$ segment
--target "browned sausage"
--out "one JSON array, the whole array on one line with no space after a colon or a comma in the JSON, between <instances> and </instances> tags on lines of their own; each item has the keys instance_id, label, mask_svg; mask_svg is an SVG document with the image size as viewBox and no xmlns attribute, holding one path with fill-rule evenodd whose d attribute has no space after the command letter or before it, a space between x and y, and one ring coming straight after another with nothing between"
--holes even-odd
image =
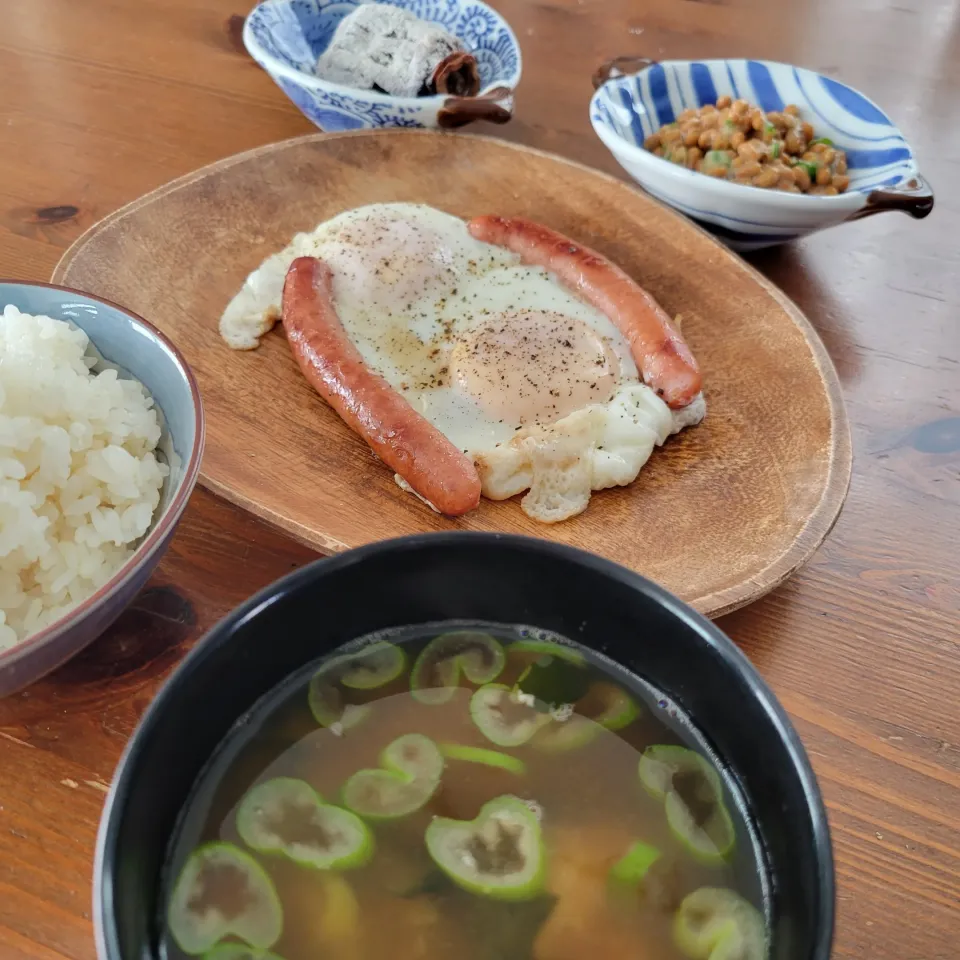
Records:
<instances>
[{"instance_id":1,"label":"browned sausage","mask_svg":"<svg viewBox=\"0 0 960 960\"><path fill-rule=\"evenodd\" d=\"M282 302L282 320L292 352L307 380L355 433L362 437L376 454L418 493L445 515L457 516L478 506L482 486L474 463L423 417L381 376L370 369L344 330L333 303L332 272L325 262L311 257L300 257L292 262L285 279Z\"/></svg>"},{"instance_id":2,"label":"browned sausage","mask_svg":"<svg viewBox=\"0 0 960 960\"><path fill-rule=\"evenodd\" d=\"M542 225L520 218L482 216L468 222L469 231L477 240L505 247L518 254L524 263L541 266L556 274L563 283L609 317L628 341L634 359L645 383L655 390L671 408L682 408L689 404L701 390L701 374L691 351L656 300L617 266L598 253Z\"/></svg>"}]
</instances>

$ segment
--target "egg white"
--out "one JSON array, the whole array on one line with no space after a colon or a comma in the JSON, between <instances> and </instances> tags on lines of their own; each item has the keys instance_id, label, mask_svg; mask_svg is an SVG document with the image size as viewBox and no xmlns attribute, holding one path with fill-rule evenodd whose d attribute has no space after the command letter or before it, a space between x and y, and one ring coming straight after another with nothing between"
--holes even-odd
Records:
<instances>
[{"instance_id":1,"label":"egg white","mask_svg":"<svg viewBox=\"0 0 960 960\"><path fill-rule=\"evenodd\" d=\"M545 523L565 519L586 509L592 491L633 482L655 448L680 429L703 418L705 407L701 396L684 410L673 411L640 379L627 342L605 315L576 297L544 269L522 265L517 254L472 239L462 220L427 206L411 204L376 204L345 212L296 237L286 249L270 257L250 275L221 318L220 333L233 349L252 349L279 318L284 275L293 258L307 255L323 259L334 273L334 301L343 326L367 364L385 378L409 403L476 463L484 496L498 501L528 491L520 504L528 515Z\"/></svg>"}]
</instances>

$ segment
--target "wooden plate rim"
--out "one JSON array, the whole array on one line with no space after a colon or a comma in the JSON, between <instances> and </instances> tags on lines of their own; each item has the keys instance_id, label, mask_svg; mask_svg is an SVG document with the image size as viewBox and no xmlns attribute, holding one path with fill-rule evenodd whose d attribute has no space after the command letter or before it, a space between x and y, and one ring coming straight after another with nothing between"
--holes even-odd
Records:
<instances>
[{"instance_id":1,"label":"wooden plate rim","mask_svg":"<svg viewBox=\"0 0 960 960\"><path fill-rule=\"evenodd\" d=\"M838 375L824 344L807 317L778 287L695 223L624 180L550 152L485 135L417 130L384 130L380 129L303 135L256 147L217 161L175 179L134 200L93 224L69 246L53 269L50 282L63 285L71 263L87 243L145 205L205 177L266 154L281 151L297 143L353 138L443 137L493 142L500 148L549 159L601 179L618 189L631 191L676 219L683 229L695 231L721 251L729 265L742 272L765 290L794 322L808 344L827 396L831 423L831 443L826 478L820 500L789 547L757 573L738 584L686 601L706 616L715 618L736 610L775 589L811 557L835 525L848 491L852 472L852 446L850 428ZM316 540L305 538L295 524L278 523L278 518L252 511L258 516L316 550ZM236 505L245 506L233 498L230 491L206 475L201 462L200 483ZM331 541L332 552L336 552L337 541Z\"/></svg>"}]
</instances>

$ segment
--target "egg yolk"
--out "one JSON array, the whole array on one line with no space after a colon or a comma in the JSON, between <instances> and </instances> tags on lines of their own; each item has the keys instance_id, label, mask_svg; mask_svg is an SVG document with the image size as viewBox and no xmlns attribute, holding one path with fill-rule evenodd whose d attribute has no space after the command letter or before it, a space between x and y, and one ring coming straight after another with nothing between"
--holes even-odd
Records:
<instances>
[{"instance_id":1,"label":"egg yolk","mask_svg":"<svg viewBox=\"0 0 960 960\"><path fill-rule=\"evenodd\" d=\"M450 360L450 371L462 391L470 395L494 417L525 424L550 424L589 404L607 402L617 387L619 365L616 355L605 339L586 323L555 312L530 310L496 315L468 332L454 347Z\"/></svg>"},{"instance_id":2,"label":"egg yolk","mask_svg":"<svg viewBox=\"0 0 960 960\"><path fill-rule=\"evenodd\" d=\"M322 256L334 271L336 296L382 309L400 310L423 297L448 288L455 283L458 275L452 250L441 234L430 226L407 219L371 214L343 224L336 234L326 240Z\"/></svg>"}]
</instances>

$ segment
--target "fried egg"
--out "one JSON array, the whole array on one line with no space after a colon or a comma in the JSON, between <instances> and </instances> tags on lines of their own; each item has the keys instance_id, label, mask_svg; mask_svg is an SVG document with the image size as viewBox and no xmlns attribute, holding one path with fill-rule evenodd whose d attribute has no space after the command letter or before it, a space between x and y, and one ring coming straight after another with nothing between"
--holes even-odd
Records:
<instances>
[{"instance_id":1,"label":"fried egg","mask_svg":"<svg viewBox=\"0 0 960 960\"><path fill-rule=\"evenodd\" d=\"M376 204L347 211L294 238L290 245L254 270L222 315L220 333L232 349L252 349L279 318L284 275L293 258L310 255L326 262L333 272L334 303L344 328L367 364L476 464L484 496L499 501L527 491L520 505L529 516L547 523L565 519L585 510L593 490L632 483L655 448L683 427L700 421L706 410L701 396L684 409L672 411L640 378L625 338L605 315L567 290L545 269L523 265L515 253L473 239L461 219L421 204Z\"/></svg>"}]
</instances>

